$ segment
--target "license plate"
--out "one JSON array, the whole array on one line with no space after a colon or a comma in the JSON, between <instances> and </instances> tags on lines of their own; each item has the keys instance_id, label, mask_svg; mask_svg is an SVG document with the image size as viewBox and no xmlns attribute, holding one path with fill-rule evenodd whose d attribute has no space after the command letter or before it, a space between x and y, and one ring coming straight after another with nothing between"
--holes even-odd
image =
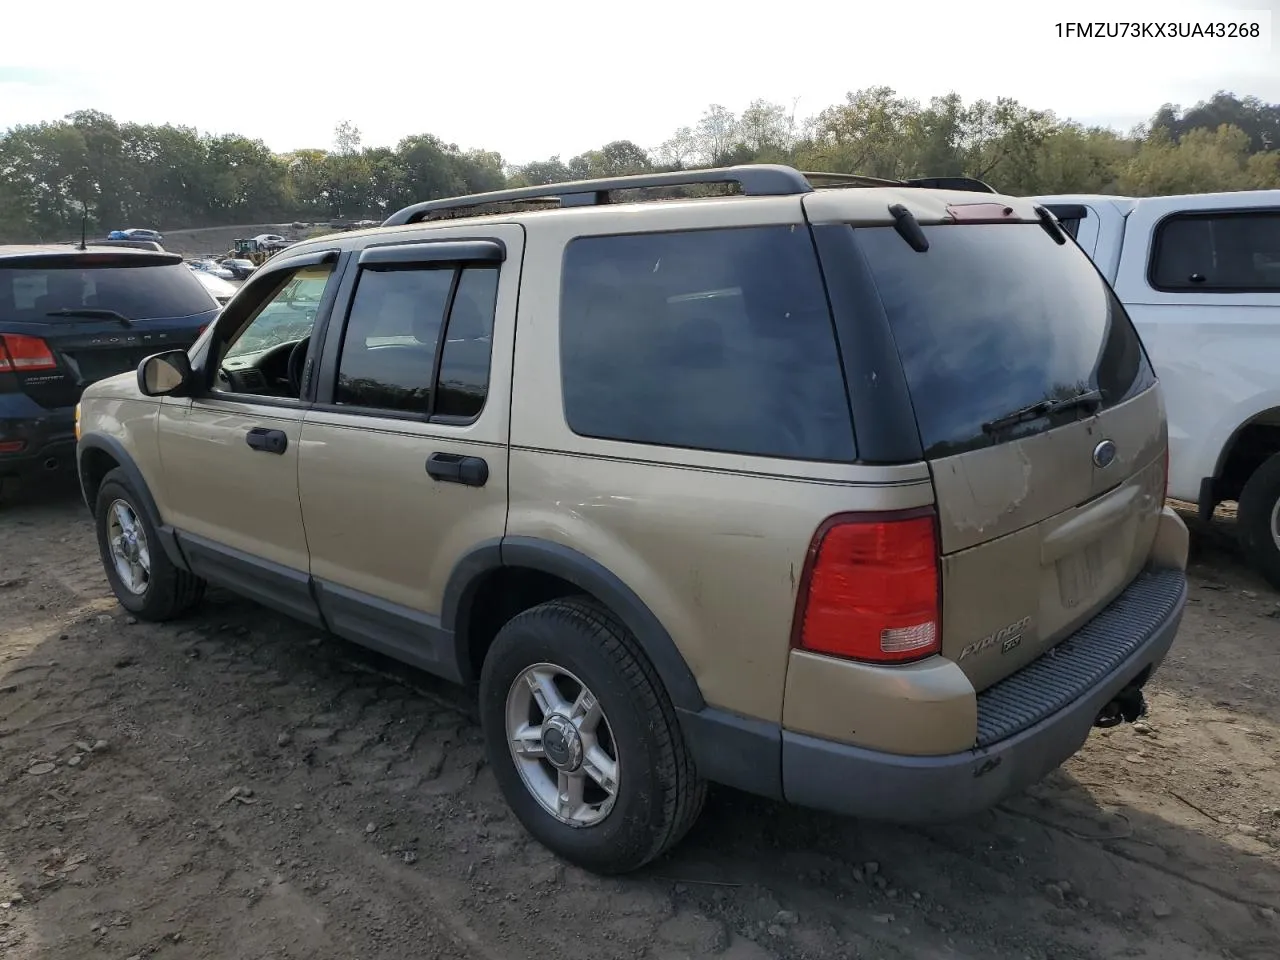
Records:
<instances>
[{"instance_id":1,"label":"license plate","mask_svg":"<svg viewBox=\"0 0 1280 960\"><path fill-rule=\"evenodd\" d=\"M1067 609L1073 608L1094 597L1103 579L1106 557L1102 542L1095 542L1082 549L1057 561L1056 567L1061 603Z\"/></svg>"}]
</instances>

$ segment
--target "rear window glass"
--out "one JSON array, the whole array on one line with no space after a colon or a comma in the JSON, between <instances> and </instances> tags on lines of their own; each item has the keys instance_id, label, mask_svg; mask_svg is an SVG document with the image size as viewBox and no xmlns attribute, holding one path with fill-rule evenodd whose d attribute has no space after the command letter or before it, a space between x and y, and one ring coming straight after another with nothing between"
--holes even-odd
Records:
<instances>
[{"instance_id":1,"label":"rear window glass","mask_svg":"<svg viewBox=\"0 0 1280 960\"><path fill-rule=\"evenodd\" d=\"M148 266L78 268L74 267L0 268L0 313L21 320L44 320L49 313L62 310L93 309L110 310L134 320L180 318L207 312L217 308L210 295L188 267L179 263Z\"/></svg>"},{"instance_id":2,"label":"rear window glass","mask_svg":"<svg viewBox=\"0 0 1280 960\"><path fill-rule=\"evenodd\" d=\"M902 360L926 456L939 457L1048 429L1085 415L1079 408L1064 413L1059 421L1036 420L988 434L983 424L1044 400L1065 399L1089 390L1100 390L1106 408L1136 395L1154 382L1154 375L1127 313L1086 255L1073 244L1057 245L1038 224L925 226L930 250L917 253L891 227L861 228L855 232L872 270Z\"/></svg>"},{"instance_id":3,"label":"rear window glass","mask_svg":"<svg viewBox=\"0 0 1280 960\"><path fill-rule=\"evenodd\" d=\"M569 244L564 258L560 347L565 418L578 435L639 443L795 459L853 460L854 449L850 414L827 303L811 240L804 227L762 227L579 238Z\"/></svg>"}]
</instances>

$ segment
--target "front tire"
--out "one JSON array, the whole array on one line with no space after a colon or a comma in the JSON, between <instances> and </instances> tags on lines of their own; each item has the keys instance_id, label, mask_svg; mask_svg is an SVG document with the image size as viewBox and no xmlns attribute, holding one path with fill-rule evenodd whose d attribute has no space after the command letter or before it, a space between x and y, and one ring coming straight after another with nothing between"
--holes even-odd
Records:
<instances>
[{"instance_id":1,"label":"front tire","mask_svg":"<svg viewBox=\"0 0 1280 960\"><path fill-rule=\"evenodd\" d=\"M655 672L632 635L607 609L586 598L552 600L517 615L500 630L485 658L480 681L480 708L489 762L509 806L530 834L562 859L599 874L619 874L637 870L679 842L698 817L705 799L706 783L699 779L670 703Z\"/></svg>"},{"instance_id":2,"label":"front tire","mask_svg":"<svg viewBox=\"0 0 1280 960\"><path fill-rule=\"evenodd\" d=\"M1275 454L1261 464L1247 481L1239 497L1237 515L1237 533L1242 548L1248 558L1274 588L1280 589L1280 454Z\"/></svg>"},{"instance_id":3,"label":"front tire","mask_svg":"<svg viewBox=\"0 0 1280 960\"><path fill-rule=\"evenodd\" d=\"M123 470L116 469L107 473L98 491L95 503L95 518L98 543L107 579L116 598L124 608L141 619L152 621L166 621L182 615L199 603L205 592L205 582L173 564L161 545L156 531L141 506L141 500Z\"/></svg>"}]
</instances>

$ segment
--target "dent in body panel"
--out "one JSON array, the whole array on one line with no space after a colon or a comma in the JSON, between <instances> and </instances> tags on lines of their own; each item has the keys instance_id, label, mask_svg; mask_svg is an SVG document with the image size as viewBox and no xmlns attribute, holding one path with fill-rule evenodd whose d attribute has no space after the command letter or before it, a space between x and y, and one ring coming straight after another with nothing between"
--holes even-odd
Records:
<instances>
[{"instance_id":1,"label":"dent in body panel","mask_svg":"<svg viewBox=\"0 0 1280 960\"><path fill-rule=\"evenodd\" d=\"M1163 464L1158 459L1108 493L1005 536L942 558L944 654L955 659L979 691L1026 665L1091 618L1125 588L1148 561L1160 519ZM1017 630L1006 635L1000 633L1016 625ZM1004 643L1016 634L1017 642Z\"/></svg>"},{"instance_id":2,"label":"dent in body panel","mask_svg":"<svg viewBox=\"0 0 1280 960\"><path fill-rule=\"evenodd\" d=\"M974 687L955 663L938 656L916 663L887 667L864 664L793 650L789 659L783 725L786 730L898 755L924 756L956 753L973 748L977 730L977 703Z\"/></svg>"},{"instance_id":3,"label":"dent in body panel","mask_svg":"<svg viewBox=\"0 0 1280 960\"><path fill-rule=\"evenodd\" d=\"M1009 454L995 470L991 465L972 457L958 456L935 462L932 466L936 477L941 470L948 471L955 482L948 490L953 497L962 494L961 502L949 502L947 512L956 531L984 535L990 528L998 528L1005 516L1016 513L1030 491L1033 472L1031 461L1020 444L1010 444Z\"/></svg>"},{"instance_id":4,"label":"dent in body panel","mask_svg":"<svg viewBox=\"0 0 1280 960\"><path fill-rule=\"evenodd\" d=\"M955 552L1018 530L1077 505L1123 482L1125 478L1160 457L1164 436L1163 401L1157 385L1139 395L1087 419L1019 439L934 460L931 465L938 498L943 554ZM1117 446L1117 457L1105 470L1094 467L1092 456L1095 446L1104 439L1111 439Z\"/></svg>"},{"instance_id":5,"label":"dent in body panel","mask_svg":"<svg viewBox=\"0 0 1280 960\"><path fill-rule=\"evenodd\" d=\"M824 483L643 462L586 457L513 448L511 458L511 498L508 535L540 538L574 548L604 566L633 590L669 633L698 681L707 704L756 718L779 723L796 593L795 571L801 569L814 531L832 514L850 511L907 509L932 503L932 491L925 478L894 486L858 486L830 480ZM833 473L857 474L854 468L827 467Z\"/></svg>"}]
</instances>

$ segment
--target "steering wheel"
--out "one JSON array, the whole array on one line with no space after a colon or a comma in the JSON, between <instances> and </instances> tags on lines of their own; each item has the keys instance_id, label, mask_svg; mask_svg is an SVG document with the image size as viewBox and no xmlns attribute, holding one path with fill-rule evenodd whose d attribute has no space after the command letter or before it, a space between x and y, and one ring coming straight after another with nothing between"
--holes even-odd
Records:
<instances>
[{"instance_id":1,"label":"steering wheel","mask_svg":"<svg viewBox=\"0 0 1280 960\"><path fill-rule=\"evenodd\" d=\"M287 376L292 393L300 398L301 394L303 366L306 358L311 337L308 336L297 342L290 352L287 364Z\"/></svg>"}]
</instances>

